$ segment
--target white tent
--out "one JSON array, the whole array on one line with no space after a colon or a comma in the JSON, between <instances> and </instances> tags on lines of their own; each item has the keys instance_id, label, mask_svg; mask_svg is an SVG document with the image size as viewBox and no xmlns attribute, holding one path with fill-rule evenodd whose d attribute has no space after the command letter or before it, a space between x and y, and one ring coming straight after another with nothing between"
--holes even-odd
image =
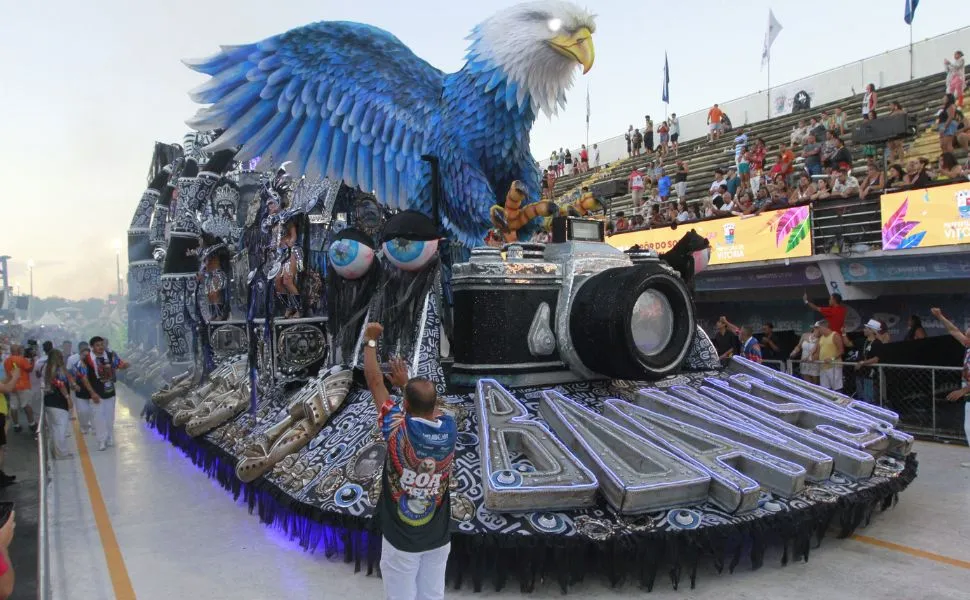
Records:
<instances>
[{"instance_id":1,"label":"white tent","mask_svg":"<svg viewBox=\"0 0 970 600\"><path fill-rule=\"evenodd\" d=\"M65 325L57 316L50 312L46 312L42 317L35 322L35 325L44 326L48 326L57 327Z\"/></svg>"}]
</instances>

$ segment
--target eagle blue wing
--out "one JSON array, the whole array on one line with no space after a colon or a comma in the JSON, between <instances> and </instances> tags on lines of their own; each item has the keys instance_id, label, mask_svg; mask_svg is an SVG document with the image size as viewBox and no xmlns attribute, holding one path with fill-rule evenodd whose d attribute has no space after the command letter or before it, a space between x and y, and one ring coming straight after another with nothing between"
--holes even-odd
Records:
<instances>
[{"instance_id":1,"label":"eagle blue wing","mask_svg":"<svg viewBox=\"0 0 970 600\"><path fill-rule=\"evenodd\" d=\"M274 166L292 160L291 172L313 178L325 176L375 193L379 201L393 208L409 208L408 185L423 173L420 156L432 146L432 116L440 110L443 74L415 55L402 42L388 32L365 24L342 22L318 22L248 45L227 47L211 58L185 62L189 67L212 77L190 94L194 101L208 105L187 123L196 130L223 129L223 133L207 150L242 146L236 160L244 161L256 157Z\"/></svg>"}]
</instances>

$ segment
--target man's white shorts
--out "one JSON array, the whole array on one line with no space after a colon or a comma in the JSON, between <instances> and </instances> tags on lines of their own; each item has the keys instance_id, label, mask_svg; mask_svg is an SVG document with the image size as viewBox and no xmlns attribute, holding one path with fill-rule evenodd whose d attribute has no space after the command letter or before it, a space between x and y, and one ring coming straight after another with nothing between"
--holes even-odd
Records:
<instances>
[{"instance_id":1,"label":"man's white shorts","mask_svg":"<svg viewBox=\"0 0 970 600\"><path fill-rule=\"evenodd\" d=\"M23 408L34 406L34 399L37 393L32 389L25 390L11 392L7 394L10 411L16 411Z\"/></svg>"},{"instance_id":2,"label":"man's white shorts","mask_svg":"<svg viewBox=\"0 0 970 600\"><path fill-rule=\"evenodd\" d=\"M822 368L820 374L820 385L827 389L835 391L841 391L843 387L843 371L841 366L834 368Z\"/></svg>"}]
</instances>

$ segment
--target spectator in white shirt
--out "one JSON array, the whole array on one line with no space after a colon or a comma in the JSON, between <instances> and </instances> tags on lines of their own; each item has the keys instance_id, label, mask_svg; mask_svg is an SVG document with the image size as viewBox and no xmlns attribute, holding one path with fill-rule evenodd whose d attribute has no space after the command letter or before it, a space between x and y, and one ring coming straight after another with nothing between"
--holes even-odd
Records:
<instances>
[{"instance_id":1,"label":"spectator in white shirt","mask_svg":"<svg viewBox=\"0 0 970 600\"><path fill-rule=\"evenodd\" d=\"M803 144L805 137L809 134L809 129L804 120L800 120L796 126L793 129L790 135L790 144L792 147Z\"/></svg>"},{"instance_id":2,"label":"spectator in white shirt","mask_svg":"<svg viewBox=\"0 0 970 600\"><path fill-rule=\"evenodd\" d=\"M639 169L634 168L629 177L628 176L629 185L634 206L635 209L639 209L642 203L642 198L645 185L644 179Z\"/></svg>"},{"instance_id":3,"label":"spectator in white shirt","mask_svg":"<svg viewBox=\"0 0 970 600\"><path fill-rule=\"evenodd\" d=\"M593 146L593 159L594 169L598 169L600 166L600 152L596 143Z\"/></svg>"},{"instance_id":4,"label":"spectator in white shirt","mask_svg":"<svg viewBox=\"0 0 970 600\"><path fill-rule=\"evenodd\" d=\"M725 174L722 169L719 168L715 170L714 179L710 187L711 198L713 198L720 195L720 190L721 186L726 186Z\"/></svg>"},{"instance_id":5,"label":"spectator in white shirt","mask_svg":"<svg viewBox=\"0 0 970 600\"><path fill-rule=\"evenodd\" d=\"M744 129L740 129L738 137L737 135L734 141L735 143L735 166L740 162L741 156L747 145L748 141L748 136Z\"/></svg>"},{"instance_id":6,"label":"spectator in white shirt","mask_svg":"<svg viewBox=\"0 0 970 600\"><path fill-rule=\"evenodd\" d=\"M671 145L675 156L678 154L678 144L680 131L679 124L679 120L677 117L676 113L672 113L668 122L669 124L669 132Z\"/></svg>"},{"instance_id":7,"label":"spectator in white shirt","mask_svg":"<svg viewBox=\"0 0 970 600\"><path fill-rule=\"evenodd\" d=\"M77 352L70 355L66 363L66 367L69 375L73 381L73 396L74 404L82 433L86 434L94 432L93 410L90 397L81 397L81 395L88 396L78 378L84 376L78 373L78 366L82 360L82 356L86 356L89 351L89 344L83 341L78 343Z\"/></svg>"},{"instance_id":8,"label":"spectator in white shirt","mask_svg":"<svg viewBox=\"0 0 970 600\"><path fill-rule=\"evenodd\" d=\"M839 169L832 189L832 196L837 197L846 198L858 195L859 191L859 184L856 178L849 173L847 169Z\"/></svg>"},{"instance_id":9,"label":"spectator in white shirt","mask_svg":"<svg viewBox=\"0 0 970 600\"><path fill-rule=\"evenodd\" d=\"M678 204L678 213L676 219L677 222L681 223L689 221L691 218L686 201L681 199Z\"/></svg>"}]
</instances>

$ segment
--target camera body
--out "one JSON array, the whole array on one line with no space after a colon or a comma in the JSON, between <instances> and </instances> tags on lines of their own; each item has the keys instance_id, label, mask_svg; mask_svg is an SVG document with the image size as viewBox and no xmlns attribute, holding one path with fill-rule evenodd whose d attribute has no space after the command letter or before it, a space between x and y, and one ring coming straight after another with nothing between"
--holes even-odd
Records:
<instances>
[{"instance_id":1,"label":"camera body","mask_svg":"<svg viewBox=\"0 0 970 600\"><path fill-rule=\"evenodd\" d=\"M454 331L452 346L455 361L450 372L450 384L460 388L473 386L481 377L493 378L509 387L535 386L601 379L655 380L676 370L687 355L696 328L693 305L686 286L675 271L651 253L625 253L605 243L602 221L569 217L555 217L551 244L509 244L503 251L487 247L473 249L470 260L453 267Z\"/></svg>"}]
</instances>

